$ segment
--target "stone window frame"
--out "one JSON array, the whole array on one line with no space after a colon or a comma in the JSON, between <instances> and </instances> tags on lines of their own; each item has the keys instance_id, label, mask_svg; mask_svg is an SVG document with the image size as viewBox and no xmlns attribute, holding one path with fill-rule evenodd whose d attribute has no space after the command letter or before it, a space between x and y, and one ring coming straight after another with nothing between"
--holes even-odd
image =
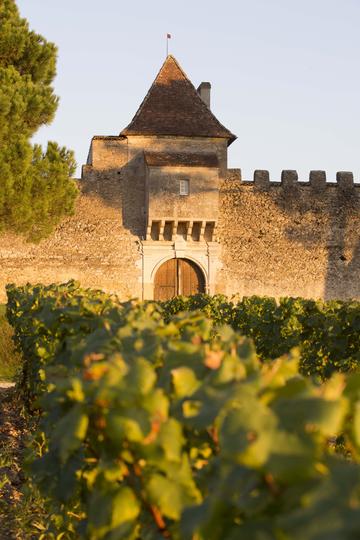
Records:
<instances>
[{"instance_id":1,"label":"stone window frame","mask_svg":"<svg viewBox=\"0 0 360 540\"><path fill-rule=\"evenodd\" d=\"M180 179L179 186L179 195L182 196L188 196L190 192L190 180L186 178L182 179Z\"/></svg>"}]
</instances>

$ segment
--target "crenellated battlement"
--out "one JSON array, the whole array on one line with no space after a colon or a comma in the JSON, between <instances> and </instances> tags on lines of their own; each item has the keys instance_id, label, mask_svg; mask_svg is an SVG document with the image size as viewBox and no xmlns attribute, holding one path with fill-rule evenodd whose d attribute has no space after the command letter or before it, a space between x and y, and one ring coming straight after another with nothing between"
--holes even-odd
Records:
<instances>
[{"instance_id":1,"label":"crenellated battlement","mask_svg":"<svg viewBox=\"0 0 360 540\"><path fill-rule=\"evenodd\" d=\"M320 191L332 187L337 187L343 190L349 190L355 188L360 188L360 183L354 183L354 176L352 172L342 171L336 173L336 182L327 182L326 172L319 170L310 171L309 176L309 180L303 181L299 180L298 174L296 170L283 170L281 174L281 181L274 181L270 179L269 171L265 170L255 170L253 180L243 180L241 170L239 169L228 169L227 181L238 183L242 185L252 185L257 189L265 191L273 187L281 186L285 189L289 189L296 186L309 186L315 190Z\"/></svg>"}]
</instances>

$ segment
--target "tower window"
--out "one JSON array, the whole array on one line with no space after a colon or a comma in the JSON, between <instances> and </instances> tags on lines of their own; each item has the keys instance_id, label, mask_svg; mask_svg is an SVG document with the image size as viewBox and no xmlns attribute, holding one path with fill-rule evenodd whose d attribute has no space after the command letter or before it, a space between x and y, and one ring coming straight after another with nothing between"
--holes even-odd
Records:
<instances>
[{"instance_id":1,"label":"tower window","mask_svg":"<svg viewBox=\"0 0 360 540\"><path fill-rule=\"evenodd\" d=\"M184 196L189 195L189 180L180 180L180 192L179 190L180 195Z\"/></svg>"}]
</instances>

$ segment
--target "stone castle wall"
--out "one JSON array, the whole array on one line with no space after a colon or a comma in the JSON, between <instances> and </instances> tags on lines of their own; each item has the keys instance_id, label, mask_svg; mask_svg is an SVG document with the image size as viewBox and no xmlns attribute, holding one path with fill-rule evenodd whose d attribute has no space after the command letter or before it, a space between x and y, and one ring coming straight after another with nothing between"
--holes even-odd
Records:
<instances>
[{"instance_id":1,"label":"stone castle wall","mask_svg":"<svg viewBox=\"0 0 360 540\"><path fill-rule=\"evenodd\" d=\"M80 182L82 192L77 201L75 215L64 220L57 228L52 236L36 245L26 242L12 234L0 235L0 304L6 300L5 287L7 283L25 284L26 282L41 283L63 282L73 278L79 280L83 286L103 289L110 292L117 292L123 299L141 295L141 269L137 266L139 258L139 249L136 241L137 237L122 224L121 213L122 192L119 182L115 182L110 174L102 178L100 183L97 179L90 180L85 185Z\"/></svg>"},{"instance_id":2,"label":"stone castle wall","mask_svg":"<svg viewBox=\"0 0 360 540\"><path fill-rule=\"evenodd\" d=\"M353 185L352 174L339 172L336 183L326 183L325 173L318 171L311 173L310 182L298 182L296 171L283 171L281 183L269 182L267 171L257 171L253 182L242 182L240 170L232 170L223 184L220 193L220 204L219 241L222 247L222 260L223 266L218 279L218 289L229 295L237 293L243 295L300 296L314 298L360 298L360 187Z\"/></svg>"},{"instance_id":3,"label":"stone castle wall","mask_svg":"<svg viewBox=\"0 0 360 540\"><path fill-rule=\"evenodd\" d=\"M337 184L325 183L324 173L312 173L309 183L298 182L294 171L284 172L281 183L269 182L267 173L259 170L255 175L255 182L242 182L239 170L231 170L222 182L220 193L218 235L221 248L222 269L218 272L216 290L231 295L237 293L241 295L264 294L278 297L287 295L320 298L360 298L360 187L353 185L350 174L339 174ZM138 241L144 234L145 169L144 160L134 158L127 170L116 167L101 170L85 165L86 181L80 182L82 193L78 200L75 215L64 220L52 236L37 245L29 244L11 234L1 235L0 240L0 303L5 299L4 287L6 283L42 282L47 283L75 278L85 286L96 287L119 294L124 299L141 295L141 258Z\"/></svg>"}]
</instances>

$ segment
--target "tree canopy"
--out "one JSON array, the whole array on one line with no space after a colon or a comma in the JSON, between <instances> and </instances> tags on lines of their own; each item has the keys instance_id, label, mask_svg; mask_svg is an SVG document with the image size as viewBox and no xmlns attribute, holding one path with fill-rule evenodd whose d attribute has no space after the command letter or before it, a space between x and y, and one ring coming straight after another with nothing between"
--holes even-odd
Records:
<instances>
[{"instance_id":1,"label":"tree canopy","mask_svg":"<svg viewBox=\"0 0 360 540\"><path fill-rule=\"evenodd\" d=\"M21 18L15 0L2 0L0 4L0 230L10 230L23 235L29 240L37 241L49 234L62 217L72 213L77 191L76 184L71 178L75 171L75 161L73 152L61 147L55 142L49 142L45 151L38 145L31 145L31 138L41 126L49 123L53 120L58 104L58 99L54 92L52 85L56 72L56 63L57 49L55 45L46 41L42 36L29 29L26 19Z\"/></svg>"}]
</instances>

